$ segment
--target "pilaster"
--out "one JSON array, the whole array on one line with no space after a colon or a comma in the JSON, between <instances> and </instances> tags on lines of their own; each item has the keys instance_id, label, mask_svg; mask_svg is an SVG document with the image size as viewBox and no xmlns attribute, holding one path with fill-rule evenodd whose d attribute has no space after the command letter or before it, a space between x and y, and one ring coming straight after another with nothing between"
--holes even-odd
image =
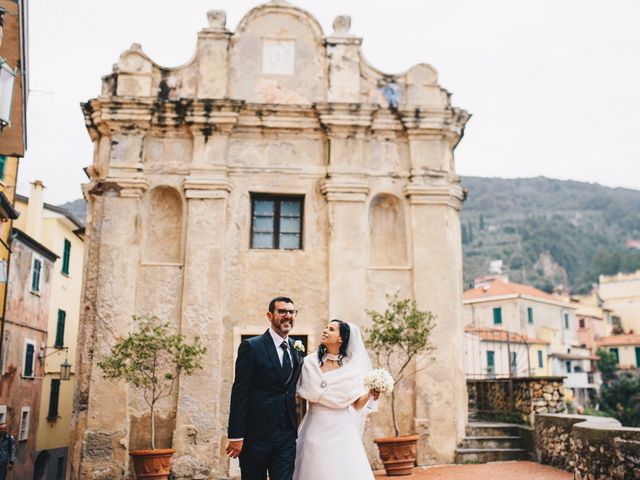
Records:
<instances>
[{"instance_id":1,"label":"pilaster","mask_svg":"<svg viewBox=\"0 0 640 480\"><path fill-rule=\"evenodd\" d=\"M228 59L229 43L232 33L226 29L226 12L219 10L212 10L207 13L209 26L198 33L197 55L198 59L197 84L196 98L207 99L224 98L228 96Z\"/></svg>"},{"instance_id":2,"label":"pilaster","mask_svg":"<svg viewBox=\"0 0 640 480\"><path fill-rule=\"evenodd\" d=\"M85 365L79 373L79 384L87 384L86 390L88 398L83 397L76 399L76 409L86 407L86 414L79 418L76 410L76 425L82 429L81 448L79 454L81 458L79 477L87 480L105 478L121 478L128 470L129 457L128 450L129 424L128 420L129 388L124 384L105 381L97 364L118 340L126 336L132 324L133 307L135 303L137 267L139 263L139 200L147 186L142 182L114 181L105 182L99 181L86 185L86 194L97 198L90 203L94 209L100 207L100 213L91 211L92 225L92 235L91 244L99 243L99 251L89 252L88 258L90 277L85 280L85 317L82 324L90 325L92 336L83 336L79 355Z\"/></svg>"},{"instance_id":3,"label":"pilaster","mask_svg":"<svg viewBox=\"0 0 640 480\"><path fill-rule=\"evenodd\" d=\"M463 353L462 298L462 257L460 233L459 209L463 199L463 191L459 185L429 185L409 184L404 191L409 200L414 264L413 273L413 293L419 308L432 311L436 316L436 326L432 332L431 341L436 347L433 357L416 376L416 413L415 424L416 434L421 435L418 456L418 464L452 463L456 446L464 434L467 412L467 401Z\"/></svg>"},{"instance_id":4,"label":"pilaster","mask_svg":"<svg viewBox=\"0 0 640 480\"><path fill-rule=\"evenodd\" d=\"M366 269L366 250L363 246L363 239L367 238L367 228L365 203L370 189L364 181L352 180L325 180L321 186L321 192L327 197L329 220L329 317L362 324L366 308L365 301Z\"/></svg>"},{"instance_id":5,"label":"pilaster","mask_svg":"<svg viewBox=\"0 0 640 480\"><path fill-rule=\"evenodd\" d=\"M334 33L325 40L329 65L329 86L327 97L329 102L346 102L355 103L360 102L360 47L363 39L348 34L352 19L348 16L338 16L333 22Z\"/></svg>"},{"instance_id":6,"label":"pilaster","mask_svg":"<svg viewBox=\"0 0 640 480\"><path fill-rule=\"evenodd\" d=\"M228 352L224 347L224 311L223 296L225 239L227 222L226 213L227 197L231 187L227 181L195 178L188 178L183 185L187 193L188 211L181 329L183 334L190 338L198 336L208 348L203 363L203 369L192 376L181 379L178 392L176 419L173 442L176 452L174 470L177 479L220 478L224 473L224 458L221 454L226 432L223 407L226 400L221 394L224 378L214 373L223 371L224 354Z\"/></svg>"}]
</instances>

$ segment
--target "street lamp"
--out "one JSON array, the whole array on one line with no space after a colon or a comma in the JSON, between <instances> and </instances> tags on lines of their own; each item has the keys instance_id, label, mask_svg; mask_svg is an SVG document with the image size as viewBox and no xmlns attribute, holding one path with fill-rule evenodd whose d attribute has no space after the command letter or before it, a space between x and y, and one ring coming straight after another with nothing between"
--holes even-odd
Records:
<instances>
[{"instance_id":1,"label":"street lamp","mask_svg":"<svg viewBox=\"0 0 640 480\"><path fill-rule=\"evenodd\" d=\"M9 124L10 120L12 103L13 89L16 73L15 75L15 70L11 69L4 59L0 58L0 130Z\"/></svg>"},{"instance_id":2,"label":"street lamp","mask_svg":"<svg viewBox=\"0 0 640 480\"><path fill-rule=\"evenodd\" d=\"M61 364L60 369L60 380L65 381L66 381L70 380L71 372L71 365L65 357L65 361Z\"/></svg>"},{"instance_id":3,"label":"street lamp","mask_svg":"<svg viewBox=\"0 0 640 480\"><path fill-rule=\"evenodd\" d=\"M68 361L67 355L69 347L55 347L57 346L50 347L46 346L42 346L39 356L41 363L48 357L63 350L65 351L65 358L64 362L60 366L60 380L65 381L70 380L71 374L71 369L72 365ZM46 349L51 349L55 351L45 354Z\"/></svg>"}]
</instances>

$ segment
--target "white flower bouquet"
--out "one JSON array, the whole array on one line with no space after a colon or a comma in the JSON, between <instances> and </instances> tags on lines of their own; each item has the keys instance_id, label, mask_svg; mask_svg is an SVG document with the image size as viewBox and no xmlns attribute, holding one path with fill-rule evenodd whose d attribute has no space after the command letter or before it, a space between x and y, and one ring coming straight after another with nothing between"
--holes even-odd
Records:
<instances>
[{"instance_id":1,"label":"white flower bouquet","mask_svg":"<svg viewBox=\"0 0 640 480\"><path fill-rule=\"evenodd\" d=\"M374 369L364 379L364 386L369 390L373 390L383 394L389 394L393 391L394 385L394 380L391 374L386 369Z\"/></svg>"},{"instance_id":2,"label":"white flower bouquet","mask_svg":"<svg viewBox=\"0 0 640 480\"><path fill-rule=\"evenodd\" d=\"M364 379L364 385L366 389L370 391L373 390L378 392L381 394L389 394L393 391L394 385L394 380L391 374L386 369L374 369ZM368 409L372 410L376 400L370 398L366 405Z\"/></svg>"}]
</instances>

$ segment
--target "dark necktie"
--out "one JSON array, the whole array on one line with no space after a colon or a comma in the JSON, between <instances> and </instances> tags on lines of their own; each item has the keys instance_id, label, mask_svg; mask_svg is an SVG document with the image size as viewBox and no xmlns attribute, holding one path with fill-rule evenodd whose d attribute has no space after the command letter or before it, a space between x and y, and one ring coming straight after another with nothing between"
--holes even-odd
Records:
<instances>
[{"instance_id":1,"label":"dark necktie","mask_svg":"<svg viewBox=\"0 0 640 480\"><path fill-rule=\"evenodd\" d=\"M289 346L288 342L285 339L280 346L283 350L283 360L282 364L283 374L287 380L286 381L288 384L292 371L292 366L290 357L288 352Z\"/></svg>"}]
</instances>

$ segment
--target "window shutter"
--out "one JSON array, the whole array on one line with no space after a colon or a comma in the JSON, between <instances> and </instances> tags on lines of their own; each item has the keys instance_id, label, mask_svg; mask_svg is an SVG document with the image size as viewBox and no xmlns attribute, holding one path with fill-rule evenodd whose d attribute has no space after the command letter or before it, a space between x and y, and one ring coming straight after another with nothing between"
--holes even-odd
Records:
<instances>
[{"instance_id":1,"label":"window shutter","mask_svg":"<svg viewBox=\"0 0 640 480\"><path fill-rule=\"evenodd\" d=\"M66 311L59 309L58 312L57 327L56 331L55 346L60 348L64 346L64 335L66 316Z\"/></svg>"},{"instance_id":2,"label":"window shutter","mask_svg":"<svg viewBox=\"0 0 640 480\"><path fill-rule=\"evenodd\" d=\"M543 352L542 350L538 350L538 366L539 368L543 368L544 367L543 360Z\"/></svg>"},{"instance_id":3,"label":"window shutter","mask_svg":"<svg viewBox=\"0 0 640 480\"><path fill-rule=\"evenodd\" d=\"M67 239L65 237L64 242L64 247L62 267L62 273L66 275L70 274L69 273L70 253L71 247L71 242Z\"/></svg>"},{"instance_id":4,"label":"window shutter","mask_svg":"<svg viewBox=\"0 0 640 480\"><path fill-rule=\"evenodd\" d=\"M51 386L49 402L49 406L47 418L50 420L57 420L58 416L59 397L60 389L60 379L51 379Z\"/></svg>"},{"instance_id":5,"label":"window shutter","mask_svg":"<svg viewBox=\"0 0 640 480\"><path fill-rule=\"evenodd\" d=\"M40 279L41 269L41 260L37 259L33 259L33 266L32 281L31 290L34 292L39 292Z\"/></svg>"},{"instance_id":6,"label":"window shutter","mask_svg":"<svg viewBox=\"0 0 640 480\"><path fill-rule=\"evenodd\" d=\"M33 365L34 355L35 349L33 344L28 343L26 344L25 359L25 364L24 369L23 376L28 377L32 377L34 373L33 370Z\"/></svg>"}]
</instances>

